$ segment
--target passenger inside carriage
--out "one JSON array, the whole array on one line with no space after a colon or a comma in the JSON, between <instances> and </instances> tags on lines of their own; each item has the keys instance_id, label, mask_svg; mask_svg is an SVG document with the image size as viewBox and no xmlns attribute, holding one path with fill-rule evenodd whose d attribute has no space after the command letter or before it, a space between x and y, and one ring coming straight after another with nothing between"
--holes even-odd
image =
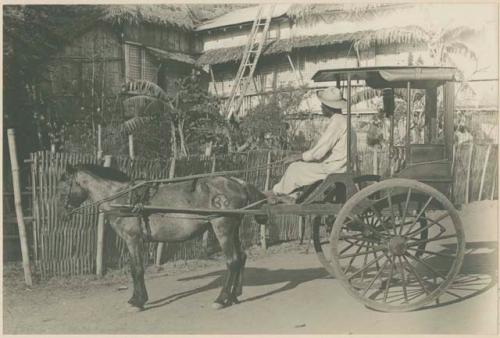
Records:
<instances>
[{"instance_id":1,"label":"passenger inside carriage","mask_svg":"<svg viewBox=\"0 0 500 338\"><path fill-rule=\"evenodd\" d=\"M348 156L347 153L347 118L342 114L342 110L347 108L347 102L342 97L340 90L334 86L321 91L317 95L321 103L322 113L329 118L328 124L318 141L310 150L298 155L293 155L285 159L285 163L291 163L286 170L280 181L275 185L271 191L266 192L266 195L280 202L287 203L295 203L298 196L300 188L307 186L325 178L330 174L346 172ZM353 129L351 132L351 158L356 158L356 136Z\"/></svg>"}]
</instances>

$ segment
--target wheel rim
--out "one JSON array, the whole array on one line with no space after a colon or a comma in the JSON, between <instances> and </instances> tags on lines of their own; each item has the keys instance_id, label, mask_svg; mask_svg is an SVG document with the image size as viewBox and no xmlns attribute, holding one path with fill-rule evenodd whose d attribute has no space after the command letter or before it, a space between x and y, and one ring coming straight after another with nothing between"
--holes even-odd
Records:
<instances>
[{"instance_id":1,"label":"wheel rim","mask_svg":"<svg viewBox=\"0 0 500 338\"><path fill-rule=\"evenodd\" d=\"M334 219L330 219L330 217L316 217L313 221L313 242L315 251L318 258L320 262L332 277L335 277L331 259L331 253L330 240L331 232L333 228Z\"/></svg>"},{"instance_id":2,"label":"wheel rim","mask_svg":"<svg viewBox=\"0 0 500 338\"><path fill-rule=\"evenodd\" d=\"M453 280L460 268L464 252L464 239L461 221L455 209L445 196L431 187L416 181L401 179L394 179L381 182L360 191L347 202L337 216L331 236L332 271L354 297L373 309L385 311L409 311L419 308L437 298Z\"/></svg>"}]
</instances>

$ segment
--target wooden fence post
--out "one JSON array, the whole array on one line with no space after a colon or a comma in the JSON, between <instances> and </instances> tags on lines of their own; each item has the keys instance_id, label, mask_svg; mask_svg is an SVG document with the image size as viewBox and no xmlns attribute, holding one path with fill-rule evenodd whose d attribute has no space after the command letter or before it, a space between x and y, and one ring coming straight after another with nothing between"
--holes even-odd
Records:
<instances>
[{"instance_id":1,"label":"wooden fence post","mask_svg":"<svg viewBox=\"0 0 500 338\"><path fill-rule=\"evenodd\" d=\"M129 156L132 160L133 159L135 158L134 149L134 138L132 134L130 134L128 135L129 151Z\"/></svg>"},{"instance_id":2,"label":"wooden fence post","mask_svg":"<svg viewBox=\"0 0 500 338\"><path fill-rule=\"evenodd\" d=\"M267 191L270 189L270 185L271 167L270 168L271 162L271 151L268 151L266 165L266 176L264 190ZM266 235L267 229L266 224L260 224L260 237L261 247L263 250L267 250L267 240ZM268 218L268 222L270 221Z\"/></svg>"},{"instance_id":3,"label":"wooden fence post","mask_svg":"<svg viewBox=\"0 0 500 338\"><path fill-rule=\"evenodd\" d=\"M377 148L374 148L373 157L373 173L374 175L378 175L378 152Z\"/></svg>"},{"instance_id":4,"label":"wooden fence post","mask_svg":"<svg viewBox=\"0 0 500 338\"><path fill-rule=\"evenodd\" d=\"M466 204L469 203L469 199L470 181L471 167L472 161L472 157L473 153L474 143L470 143L470 147L469 154L467 169L466 183L465 196L465 201L464 201Z\"/></svg>"},{"instance_id":5,"label":"wooden fence post","mask_svg":"<svg viewBox=\"0 0 500 338\"><path fill-rule=\"evenodd\" d=\"M104 246L105 224L105 218L104 213L99 213L98 220L97 232L96 263L96 274L99 276L103 276L104 270L103 258L104 254ZM106 155L104 158L104 167L111 167L111 159L112 159L111 155Z\"/></svg>"},{"instance_id":6,"label":"wooden fence post","mask_svg":"<svg viewBox=\"0 0 500 338\"><path fill-rule=\"evenodd\" d=\"M498 167L498 161L495 161L495 166L493 172L493 180L492 187L491 191L490 200L493 200L494 198L495 189L497 184L498 178L498 171L497 173Z\"/></svg>"},{"instance_id":7,"label":"wooden fence post","mask_svg":"<svg viewBox=\"0 0 500 338\"><path fill-rule=\"evenodd\" d=\"M25 282L28 286L32 287L32 280L27 239L21 200L21 191L20 184L19 169L15 139L15 133L14 129L8 129L8 137L9 149L12 172L12 177L14 194L15 208L19 232L19 236L21 248Z\"/></svg>"},{"instance_id":8,"label":"wooden fence post","mask_svg":"<svg viewBox=\"0 0 500 338\"><path fill-rule=\"evenodd\" d=\"M159 242L157 248L156 256L155 260L155 264L158 268L161 264L161 260L165 244L164 242ZM175 175L175 169L176 159L174 156L171 160L168 178L173 178Z\"/></svg>"},{"instance_id":9,"label":"wooden fence post","mask_svg":"<svg viewBox=\"0 0 500 338\"><path fill-rule=\"evenodd\" d=\"M102 147L102 128L101 124L98 124L97 147L97 157L99 161L101 159L103 154Z\"/></svg>"},{"instance_id":10,"label":"wooden fence post","mask_svg":"<svg viewBox=\"0 0 500 338\"><path fill-rule=\"evenodd\" d=\"M491 150L491 144L489 144L486 151L484 164L481 177L480 186L479 192L478 201L482 201L481 200L484 184L484 182L486 171L488 164L489 157Z\"/></svg>"}]
</instances>

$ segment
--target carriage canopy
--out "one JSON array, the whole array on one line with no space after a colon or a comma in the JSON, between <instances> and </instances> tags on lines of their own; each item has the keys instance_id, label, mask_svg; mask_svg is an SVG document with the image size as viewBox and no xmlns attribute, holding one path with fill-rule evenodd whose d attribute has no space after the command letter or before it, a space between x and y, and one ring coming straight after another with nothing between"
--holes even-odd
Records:
<instances>
[{"instance_id":1,"label":"carriage canopy","mask_svg":"<svg viewBox=\"0 0 500 338\"><path fill-rule=\"evenodd\" d=\"M385 67L370 67L348 68L320 70L311 78L316 82L346 81L350 75L351 80L364 80L369 87L376 88L406 88L408 82L411 82L411 87L415 89L429 89L438 87L449 81L454 81L456 69L452 67L414 66L389 66Z\"/></svg>"}]
</instances>

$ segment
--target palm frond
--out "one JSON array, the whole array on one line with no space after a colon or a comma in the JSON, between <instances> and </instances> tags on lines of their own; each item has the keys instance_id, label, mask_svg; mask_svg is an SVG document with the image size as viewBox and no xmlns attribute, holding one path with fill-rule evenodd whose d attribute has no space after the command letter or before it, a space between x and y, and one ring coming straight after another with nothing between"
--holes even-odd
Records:
<instances>
[{"instance_id":1,"label":"palm frond","mask_svg":"<svg viewBox=\"0 0 500 338\"><path fill-rule=\"evenodd\" d=\"M448 41L466 40L474 36L477 32L476 30L470 27L466 26L459 26L454 28L446 30L445 32L441 34L441 40L445 43Z\"/></svg>"},{"instance_id":2,"label":"palm frond","mask_svg":"<svg viewBox=\"0 0 500 338\"><path fill-rule=\"evenodd\" d=\"M145 96L149 96L157 99L166 103L170 102L170 99L164 90L156 84L150 81L144 80L136 80L134 81L128 82L124 85L123 92L125 94L137 96L140 95Z\"/></svg>"},{"instance_id":3,"label":"palm frond","mask_svg":"<svg viewBox=\"0 0 500 338\"><path fill-rule=\"evenodd\" d=\"M119 126L119 131L122 133L127 133L129 134L134 132L153 120L153 117L149 116L137 116L125 121L121 124Z\"/></svg>"},{"instance_id":4,"label":"palm frond","mask_svg":"<svg viewBox=\"0 0 500 338\"><path fill-rule=\"evenodd\" d=\"M477 61L477 57L473 50L468 47L465 43L460 42L456 41L458 42L452 42L446 45L445 49L448 54L455 54L464 56L469 58L475 61Z\"/></svg>"}]
</instances>

